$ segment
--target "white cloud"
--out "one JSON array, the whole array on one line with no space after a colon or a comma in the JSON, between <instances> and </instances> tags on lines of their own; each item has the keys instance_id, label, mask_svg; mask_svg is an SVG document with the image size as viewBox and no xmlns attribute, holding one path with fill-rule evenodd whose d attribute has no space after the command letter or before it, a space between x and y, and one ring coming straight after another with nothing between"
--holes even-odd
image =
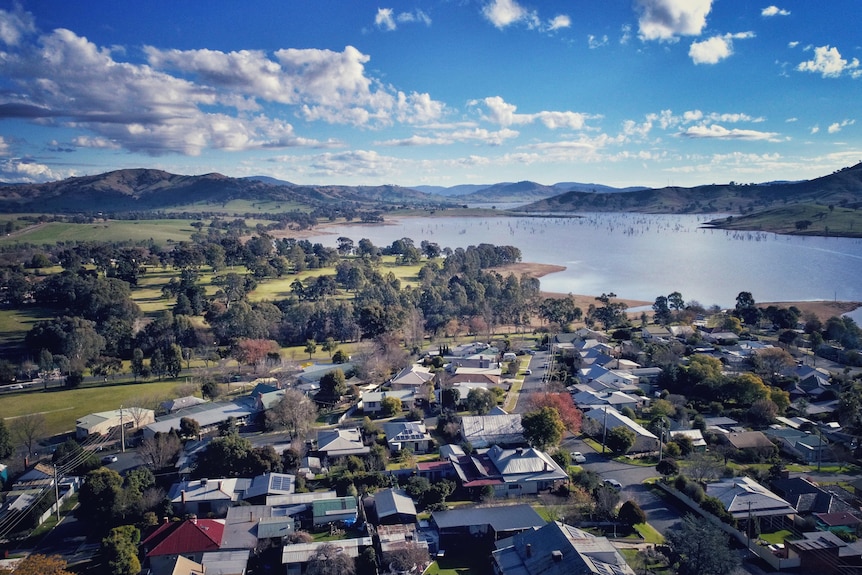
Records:
<instances>
[{"instance_id":1,"label":"white cloud","mask_svg":"<svg viewBox=\"0 0 862 575\"><path fill-rule=\"evenodd\" d=\"M564 28L569 28L571 25L571 21L569 15L559 15L550 20L548 26L549 30L556 30Z\"/></svg>"},{"instance_id":2,"label":"white cloud","mask_svg":"<svg viewBox=\"0 0 862 575\"><path fill-rule=\"evenodd\" d=\"M621 36L619 42L624 45L628 43L631 39L631 26L628 24L624 24L621 29Z\"/></svg>"},{"instance_id":3,"label":"white cloud","mask_svg":"<svg viewBox=\"0 0 862 575\"><path fill-rule=\"evenodd\" d=\"M639 35L642 40L676 41L679 36L697 36L701 34L706 24L706 17L711 12L712 0L636 0L639 13Z\"/></svg>"},{"instance_id":4,"label":"white cloud","mask_svg":"<svg viewBox=\"0 0 862 575\"><path fill-rule=\"evenodd\" d=\"M703 125L693 126L679 133L678 135L689 138L698 139L728 139L758 141L778 141L779 133L739 129L729 129L717 124Z\"/></svg>"},{"instance_id":5,"label":"white cloud","mask_svg":"<svg viewBox=\"0 0 862 575\"><path fill-rule=\"evenodd\" d=\"M799 71L819 73L825 78L830 77L830 78L839 77L846 72L854 78L862 77L862 70L859 69L860 63L858 59L854 58L849 61L842 58L840 53L837 48L826 45L818 47L814 49L814 59L802 62L795 68Z\"/></svg>"},{"instance_id":6,"label":"white cloud","mask_svg":"<svg viewBox=\"0 0 862 575\"><path fill-rule=\"evenodd\" d=\"M10 150L9 149L9 145L5 138L1 135L0 136L0 156L5 156L9 155Z\"/></svg>"},{"instance_id":7,"label":"white cloud","mask_svg":"<svg viewBox=\"0 0 862 575\"><path fill-rule=\"evenodd\" d=\"M32 34L36 31L35 23L31 14L22 10L19 5L12 11L0 10L0 41L9 46L16 46L21 42L23 37L27 35Z\"/></svg>"},{"instance_id":8,"label":"white cloud","mask_svg":"<svg viewBox=\"0 0 862 575\"><path fill-rule=\"evenodd\" d=\"M383 30L392 31L396 29L396 25L392 8L379 8L375 17L375 25Z\"/></svg>"},{"instance_id":9,"label":"white cloud","mask_svg":"<svg viewBox=\"0 0 862 575\"><path fill-rule=\"evenodd\" d=\"M604 35L600 38L599 38L591 34L588 37L588 45L590 49L595 49L604 46L608 44L608 36Z\"/></svg>"},{"instance_id":10,"label":"white cloud","mask_svg":"<svg viewBox=\"0 0 862 575\"><path fill-rule=\"evenodd\" d=\"M422 23L429 27L431 24L431 18L422 10L418 9L414 12L401 12L396 15L392 8L378 8L375 18L375 25L379 28L386 31L393 31L397 29L398 24L415 23Z\"/></svg>"},{"instance_id":11,"label":"white cloud","mask_svg":"<svg viewBox=\"0 0 862 575\"><path fill-rule=\"evenodd\" d=\"M104 137L82 136L73 137L72 143L77 147L97 149L118 149L121 147L119 143Z\"/></svg>"},{"instance_id":12,"label":"white cloud","mask_svg":"<svg viewBox=\"0 0 862 575\"><path fill-rule=\"evenodd\" d=\"M819 125L815 125L811 127L810 132L812 135L817 133L821 130L820 129Z\"/></svg>"},{"instance_id":13,"label":"white cloud","mask_svg":"<svg viewBox=\"0 0 862 575\"><path fill-rule=\"evenodd\" d=\"M698 42L693 42L690 47L689 54L695 64L715 64L729 57L733 54L733 39L746 39L754 37L753 32L741 32L743 33L727 34L720 36L715 36L706 40Z\"/></svg>"},{"instance_id":14,"label":"white cloud","mask_svg":"<svg viewBox=\"0 0 862 575\"><path fill-rule=\"evenodd\" d=\"M538 121L550 129L567 128L577 130L585 129L586 120L597 117L582 113L567 111L543 111L532 114L519 114L515 105L505 102L500 96L488 97L481 101L486 106L488 113L484 118L493 123L506 127L513 125L531 124ZM481 102L472 102L473 106Z\"/></svg>"},{"instance_id":15,"label":"white cloud","mask_svg":"<svg viewBox=\"0 0 862 575\"><path fill-rule=\"evenodd\" d=\"M830 125L827 130L830 134L836 133L841 131L845 127L855 124L855 120L846 119L841 122L836 122Z\"/></svg>"},{"instance_id":16,"label":"white cloud","mask_svg":"<svg viewBox=\"0 0 862 575\"><path fill-rule=\"evenodd\" d=\"M765 8L761 10L761 15L765 17L780 16L786 16L790 15L790 11L778 7L774 5L772 5Z\"/></svg>"},{"instance_id":17,"label":"white cloud","mask_svg":"<svg viewBox=\"0 0 862 575\"><path fill-rule=\"evenodd\" d=\"M76 175L73 170L58 171L51 168L47 165L20 158L11 158L0 163L0 179L7 182L32 183L61 180Z\"/></svg>"},{"instance_id":18,"label":"white cloud","mask_svg":"<svg viewBox=\"0 0 862 575\"><path fill-rule=\"evenodd\" d=\"M524 8L514 0L490 0L492 1L485 5L482 12L486 19L496 27L500 29L504 28L521 21L535 22L535 14Z\"/></svg>"},{"instance_id":19,"label":"white cloud","mask_svg":"<svg viewBox=\"0 0 862 575\"><path fill-rule=\"evenodd\" d=\"M798 121L798 118L794 117L790 117L785 120L786 123L793 123Z\"/></svg>"},{"instance_id":20,"label":"white cloud","mask_svg":"<svg viewBox=\"0 0 862 575\"><path fill-rule=\"evenodd\" d=\"M788 47L792 49L792 48L796 48L799 44L799 42L797 41L791 41L789 42L788 43Z\"/></svg>"}]
</instances>

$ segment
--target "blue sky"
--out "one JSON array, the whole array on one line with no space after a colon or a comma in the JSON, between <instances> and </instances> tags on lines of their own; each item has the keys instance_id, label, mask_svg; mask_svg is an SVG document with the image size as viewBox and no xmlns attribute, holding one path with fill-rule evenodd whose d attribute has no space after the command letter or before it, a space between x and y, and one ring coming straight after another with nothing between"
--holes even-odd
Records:
<instances>
[{"instance_id":1,"label":"blue sky","mask_svg":"<svg viewBox=\"0 0 862 575\"><path fill-rule=\"evenodd\" d=\"M245 3L223 0L120 2L113 0L0 0L0 181L39 182L133 167L152 167L183 174L266 175L302 184L435 185L531 180L546 184L567 181L656 186L813 178L862 161L862 5L856 0L751 2L743 0L463 0L386 2L258 0Z\"/></svg>"}]
</instances>

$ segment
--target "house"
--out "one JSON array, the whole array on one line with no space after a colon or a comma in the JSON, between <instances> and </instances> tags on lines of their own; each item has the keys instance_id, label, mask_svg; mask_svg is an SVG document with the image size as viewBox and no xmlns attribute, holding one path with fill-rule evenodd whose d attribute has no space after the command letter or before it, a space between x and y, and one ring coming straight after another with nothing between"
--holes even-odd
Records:
<instances>
[{"instance_id":1,"label":"house","mask_svg":"<svg viewBox=\"0 0 862 575\"><path fill-rule=\"evenodd\" d=\"M177 514L193 514L200 516L214 515L222 517L226 515L229 508L240 499L240 495L251 485L251 479L241 478L222 478L220 479L204 479L178 482L173 484L167 496Z\"/></svg>"},{"instance_id":2,"label":"house","mask_svg":"<svg viewBox=\"0 0 862 575\"><path fill-rule=\"evenodd\" d=\"M382 489L372 496L372 508L376 517L376 523L385 525L400 524L412 524L416 522L417 516L417 511L414 502L406 492L401 489Z\"/></svg>"},{"instance_id":3,"label":"house","mask_svg":"<svg viewBox=\"0 0 862 575\"><path fill-rule=\"evenodd\" d=\"M822 531L841 532L847 533L855 535L857 531L862 525L862 519L856 514L848 512L841 512L837 513L815 513L814 516L817 521L817 528Z\"/></svg>"},{"instance_id":4,"label":"house","mask_svg":"<svg viewBox=\"0 0 862 575\"><path fill-rule=\"evenodd\" d=\"M532 448L505 449L495 445L486 450L479 450L471 455L449 456L462 487L470 489L482 489L489 485L493 487L496 497L507 497L534 494L554 487L560 483L568 480L568 474L548 454Z\"/></svg>"},{"instance_id":5,"label":"house","mask_svg":"<svg viewBox=\"0 0 862 575\"><path fill-rule=\"evenodd\" d=\"M319 384L321 379L327 374L336 370L340 370L344 373L352 372L354 365L351 363L336 364L329 363L325 364L313 364L305 367L302 372L297 375L296 385Z\"/></svg>"},{"instance_id":6,"label":"house","mask_svg":"<svg viewBox=\"0 0 862 575\"><path fill-rule=\"evenodd\" d=\"M400 390L405 389L418 389L425 385L433 385L435 374L431 372L431 369L420 364L412 364L399 372L390 382L392 389Z\"/></svg>"},{"instance_id":7,"label":"house","mask_svg":"<svg viewBox=\"0 0 862 575\"><path fill-rule=\"evenodd\" d=\"M253 504L263 504L268 496L294 494L296 478L294 475L279 473L266 473L252 478L251 484L247 486L241 496L242 501Z\"/></svg>"},{"instance_id":8,"label":"house","mask_svg":"<svg viewBox=\"0 0 862 575\"><path fill-rule=\"evenodd\" d=\"M356 522L358 515L358 503L356 497L352 496L345 496L313 501L311 505L313 526L316 527L333 523L342 522L347 525L351 525Z\"/></svg>"},{"instance_id":9,"label":"house","mask_svg":"<svg viewBox=\"0 0 862 575\"><path fill-rule=\"evenodd\" d=\"M788 521L788 517L796 514L797 510L789 503L779 496L750 478L741 476L706 484L706 495L719 499L727 511L737 520L740 530L745 531L745 526L749 520L757 518L763 531L770 529L780 529L785 527Z\"/></svg>"},{"instance_id":10,"label":"house","mask_svg":"<svg viewBox=\"0 0 862 575\"><path fill-rule=\"evenodd\" d=\"M820 434L813 434L789 427L777 427L765 430L764 435L778 442L780 451L807 463L815 463L819 461L828 461L831 455L830 442Z\"/></svg>"},{"instance_id":11,"label":"house","mask_svg":"<svg viewBox=\"0 0 862 575\"><path fill-rule=\"evenodd\" d=\"M121 424L125 430L134 430L154 422L155 414L153 410L139 407L133 407L102 412L92 413L81 418L76 421L76 435L77 439L83 439L91 435L106 435L116 430L116 439L119 439L119 428Z\"/></svg>"},{"instance_id":12,"label":"house","mask_svg":"<svg viewBox=\"0 0 862 575\"><path fill-rule=\"evenodd\" d=\"M801 538L784 540L787 558L799 566L799 573L815 573L826 575L858 572L862 559L862 542L858 541L851 544L844 541L835 534L827 531L803 532Z\"/></svg>"},{"instance_id":13,"label":"house","mask_svg":"<svg viewBox=\"0 0 862 575\"><path fill-rule=\"evenodd\" d=\"M205 570L205 575L246 575L249 559L251 555L251 551L245 550L231 550L227 551L217 551L204 553L202 557L201 562Z\"/></svg>"},{"instance_id":14,"label":"house","mask_svg":"<svg viewBox=\"0 0 862 575\"><path fill-rule=\"evenodd\" d=\"M171 561L160 564L160 568L150 570L150 575L207 575L203 565L187 558L183 556L177 556Z\"/></svg>"},{"instance_id":15,"label":"house","mask_svg":"<svg viewBox=\"0 0 862 575\"><path fill-rule=\"evenodd\" d=\"M229 402L208 402L177 411L169 415L156 418L156 421L144 426L144 436L148 438L152 437L157 433L167 433L171 430L180 430L180 422L183 417L191 418L198 422L202 432L214 429L220 424L233 420L239 425L243 425L260 411L257 405L257 399L252 396L244 396Z\"/></svg>"},{"instance_id":16,"label":"house","mask_svg":"<svg viewBox=\"0 0 862 575\"><path fill-rule=\"evenodd\" d=\"M382 427L386 437L387 443L393 452L409 449L416 453L426 453L432 449L434 442L427 430L425 424L420 422L408 422L392 422L384 423Z\"/></svg>"},{"instance_id":17,"label":"house","mask_svg":"<svg viewBox=\"0 0 862 575\"><path fill-rule=\"evenodd\" d=\"M667 341L673 337L672 332L666 327L659 325L651 325L641 328L641 336L645 342L663 341Z\"/></svg>"},{"instance_id":18,"label":"house","mask_svg":"<svg viewBox=\"0 0 862 575\"><path fill-rule=\"evenodd\" d=\"M609 406L619 411L627 407L633 410L637 409L644 400L640 397L635 395L631 395L620 391L595 391L591 389L585 389L572 395L573 403L583 411Z\"/></svg>"},{"instance_id":19,"label":"house","mask_svg":"<svg viewBox=\"0 0 862 575\"><path fill-rule=\"evenodd\" d=\"M143 553L153 570L165 570L170 565L175 564L177 557L182 556L200 564L204 553L219 550L224 530L224 520L192 518L181 522L165 522L158 526L141 544Z\"/></svg>"},{"instance_id":20,"label":"house","mask_svg":"<svg viewBox=\"0 0 862 575\"><path fill-rule=\"evenodd\" d=\"M594 409L586 412L584 415L599 424L601 430L611 430L621 426L627 428L635 434L635 441L630 451L635 453L640 452L648 452L657 451L659 447L658 439L655 435L639 424L611 407L603 407L600 409Z\"/></svg>"},{"instance_id":21,"label":"house","mask_svg":"<svg viewBox=\"0 0 862 575\"><path fill-rule=\"evenodd\" d=\"M348 428L346 429L340 429L320 430L318 434L316 451L323 456L330 458L354 455L365 455L370 452L370 448L363 443L360 428Z\"/></svg>"},{"instance_id":22,"label":"house","mask_svg":"<svg viewBox=\"0 0 862 575\"><path fill-rule=\"evenodd\" d=\"M483 448L491 445L512 446L525 445L526 441L523 435L523 428L521 422L521 414L510 414L490 415L478 416L462 416L461 421L461 434L464 440L475 448Z\"/></svg>"},{"instance_id":23,"label":"house","mask_svg":"<svg viewBox=\"0 0 862 575\"><path fill-rule=\"evenodd\" d=\"M318 491L270 496L267 497L266 505L271 506L284 506L295 507L299 511L304 510L311 505L313 501L332 499L338 496L335 491L329 490L327 491Z\"/></svg>"},{"instance_id":24,"label":"house","mask_svg":"<svg viewBox=\"0 0 862 575\"><path fill-rule=\"evenodd\" d=\"M612 543L606 537L598 537L574 527L558 522L552 522L534 530L528 530L496 543L496 549L492 554L492 566L494 575L568 575L572 574L585 575L635 575L635 573Z\"/></svg>"},{"instance_id":25,"label":"house","mask_svg":"<svg viewBox=\"0 0 862 575\"><path fill-rule=\"evenodd\" d=\"M220 550L257 550L262 541L271 542L281 545L286 537L295 531L295 521L288 513L286 508L263 505L245 505L230 508L225 519L225 525Z\"/></svg>"},{"instance_id":26,"label":"house","mask_svg":"<svg viewBox=\"0 0 862 575\"><path fill-rule=\"evenodd\" d=\"M398 398L401 402L402 410L410 410L415 406L416 389L412 388L405 388L403 389L397 389L375 392L364 393L361 397L361 408L366 415L377 415L383 411L383 400L386 398Z\"/></svg>"},{"instance_id":27,"label":"house","mask_svg":"<svg viewBox=\"0 0 862 575\"><path fill-rule=\"evenodd\" d=\"M676 430L670 431L670 436L671 440L677 437L686 437L690 439L692 443L692 446L696 452L705 452L707 449L707 443L699 429L688 429L686 430Z\"/></svg>"},{"instance_id":28,"label":"house","mask_svg":"<svg viewBox=\"0 0 862 575\"><path fill-rule=\"evenodd\" d=\"M794 478L777 479L772 482L771 487L774 492L792 505L800 515L809 515L815 513L829 513L850 510L854 508L803 477L792 477Z\"/></svg>"},{"instance_id":29,"label":"house","mask_svg":"<svg viewBox=\"0 0 862 575\"><path fill-rule=\"evenodd\" d=\"M471 549L478 553L485 548L491 548L493 542L526 530L541 527L546 523L530 505L518 503L518 505L483 507L468 507L449 510L432 512L430 524L438 532L440 549Z\"/></svg>"},{"instance_id":30,"label":"house","mask_svg":"<svg viewBox=\"0 0 862 575\"><path fill-rule=\"evenodd\" d=\"M419 566L419 573L423 572L428 563L430 563L429 550L429 544L418 530L415 524L395 524L393 525L381 525L376 528L376 533L379 544L378 552L381 559L381 563L385 568L389 565L392 554L409 547L417 547L425 551L425 558L424 565Z\"/></svg>"},{"instance_id":31,"label":"house","mask_svg":"<svg viewBox=\"0 0 862 575\"><path fill-rule=\"evenodd\" d=\"M11 490L17 491L40 490L54 486L55 476L54 478L55 470L53 466L46 463L35 463L34 466L18 477L12 485Z\"/></svg>"},{"instance_id":32,"label":"house","mask_svg":"<svg viewBox=\"0 0 862 575\"><path fill-rule=\"evenodd\" d=\"M712 417L705 417L704 420L707 430L716 431L720 433L727 433L733 430L739 426L739 422L729 417L717 416Z\"/></svg>"},{"instance_id":33,"label":"house","mask_svg":"<svg viewBox=\"0 0 862 575\"><path fill-rule=\"evenodd\" d=\"M776 447L765 434L759 431L742 431L738 432L731 432L721 436L725 442L739 450L744 450L757 453L767 454L775 451Z\"/></svg>"},{"instance_id":34,"label":"house","mask_svg":"<svg viewBox=\"0 0 862 575\"><path fill-rule=\"evenodd\" d=\"M282 549L282 561L287 575L300 575L309 561L313 558L319 549L325 545L331 544L333 542L317 542L315 543L303 543L287 545ZM340 552L345 554L354 559L366 548L372 546L372 537L359 537L361 538L343 539L337 541L337 545Z\"/></svg>"},{"instance_id":35,"label":"house","mask_svg":"<svg viewBox=\"0 0 862 575\"><path fill-rule=\"evenodd\" d=\"M599 391L605 390L618 391L632 391L637 390L639 381L637 377L633 376L631 372L618 370L612 370L602 366L594 365L589 367L580 369L577 376L579 383L586 384L592 389Z\"/></svg>"}]
</instances>

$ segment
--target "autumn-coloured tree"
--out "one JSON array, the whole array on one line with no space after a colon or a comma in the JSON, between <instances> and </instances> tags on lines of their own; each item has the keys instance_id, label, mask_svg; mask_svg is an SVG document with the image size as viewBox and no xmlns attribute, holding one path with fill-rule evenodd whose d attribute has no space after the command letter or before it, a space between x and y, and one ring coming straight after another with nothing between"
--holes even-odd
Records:
<instances>
[{"instance_id":1,"label":"autumn-coloured tree","mask_svg":"<svg viewBox=\"0 0 862 575\"><path fill-rule=\"evenodd\" d=\"M67 562L58 556L52 555L48 556L39 554L33 554L22 560L13 571L0 570L0 575L4 575L7 573L14 573L14 575L74 575L71 571L67 570Z\"/></svg>"},{"instance_id":2,"label":"autumn-coloured tree","mask_svg":"<svg viewBox=\"0 0 862 575\"><path fill-rule=\"evenodd\" d=\"M234 357L240 362L252 366L255 373L259 364L271 353L276 353L280 350L276 341L264 339L243 339L238 341L234 350Z\"/></svg>"},{"instance_id":3,"label":"autumn-coloured tree","mask_svg":"<svg viewBox=\"0 0 862 575\"><path fill-rule=\"evenodd\" d=\"M567 431L574 434L578 434L581 430L582 418L582 412L575 406L570 393L536 393L532 395L530 402L532 410L539 410L544 407L551 407L556 409Z\"/></svg>"}]
</instances>

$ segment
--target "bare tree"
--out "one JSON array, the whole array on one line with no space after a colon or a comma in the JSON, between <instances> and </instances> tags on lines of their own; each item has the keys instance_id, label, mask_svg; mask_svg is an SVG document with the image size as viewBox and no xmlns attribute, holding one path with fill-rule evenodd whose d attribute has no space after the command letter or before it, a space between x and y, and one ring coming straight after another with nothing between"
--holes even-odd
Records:
<instances>
[{"instance_id":1,"label":"bare tree","mask_svg":"<svg viewBox=\"0 0 862 575\"><path fill-rule=\"evenodd\" d=\"M304 438L315 422L317 415L317 409L314 403L301 392L295 389L286 389L281 399L266 412L266 419L268 427L276 429L285 429L293 439Z\"/></svg>"},{"instance_id":2,"label":"bare tree","mask_svg":"<svg viewBox=\"0 0 862 575\"><path fill-rule=\"evenodd\" d=\"M145 407L138 405L133 405L122 409L124 413L133 424L133 429L139 429L149 414L151 410Z\"/></svg>"},{"instance_id":3,"label":"bare tree","mask_svg":"<svg viewBox=\"0 0 862 575\"><path fill-rule=\"evenodd\" d=\"M354 560L344 552L336 544L328 543L318 548L309 560L306 572L307 575L355 575L356 570Z\"/></svg>"},{"instance_id":4,"label":"bare tree","mask_svg":"<svg viewBox=\"0 0 862 575\"><path fill-rule=\"evenodd\" d=\"M25 415L12 419L10 426L13 435L19 443L23 445L27 450L28 457L32 455L34 446L40 438L44 437L46 421L43 415L39 413L34 413Z\"/></svg>"},{"instance_id":5,"label":"bare tree","mask_svg":"<svg viewBox=\"0 0 862 575\"><path fill-rule=\"evenodd\" d=\"M181 449L181 442L178 436L172 433L164 434L160 433L144 440L138 450L138 455L146 464L150 464L156 469L161 469L167 466L179 453Z\"/></svg>"},{"instance_id":6,"label":"bare tree","mask_svg":"<svg viewBox=\"0 0 862 575\"><path fill-rule=\"evenodd\" d=\"M422 573L430 562L427 545L421 545L416 542L405 542L405 544L395 550L389 551L383 556L383 567L393 573Z\"/></svg>"},{"instance_id":7,"label":"bare tree","mask_svg":"<svg viewBox=\"0 0 862 575\"><path fill-rule=\"evenodd\" d=\"M694 453L690 457L686 466L686 474L692 479L698 482L703 482L720 477L723 467L721 461L709 455L701 453Z\"/></svg>"}]
</instances>

